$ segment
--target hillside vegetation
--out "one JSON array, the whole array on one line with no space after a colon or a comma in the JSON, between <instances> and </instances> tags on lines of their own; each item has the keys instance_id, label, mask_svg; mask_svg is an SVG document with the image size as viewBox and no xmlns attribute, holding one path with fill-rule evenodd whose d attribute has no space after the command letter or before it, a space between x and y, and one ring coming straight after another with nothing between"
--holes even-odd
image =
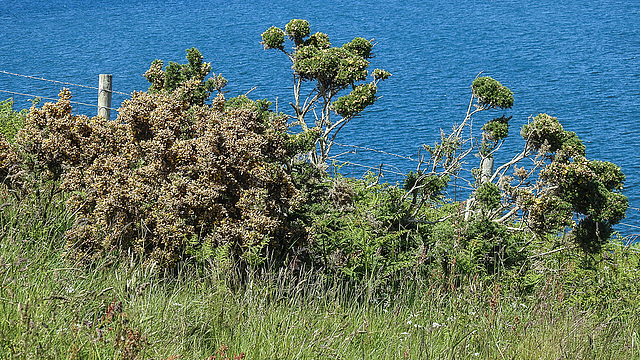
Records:
<instances>
[{"instance_id":1,"label":"hillside vegetation","mask_svg":"<svg viewBox=\"0 0 640 360\"><path fill-rule=\"evenodd\" d=\"M525 145L504 164L496 164L494 156L509 136L509 111L514 105L514 94L497 80L482 75L471 81L468 110L437 143L420 148L420 165L399 184L382 183L378 172L357 179L343 177L328 159L335 135L376 101L377 88L392 74L380 69L368 70L375 44L359 37L337 48L323 32L311 34L309 22L295 18L282 29L273 26L262 34L264 48L283 52L292 63L294 83L291 115L273 111L270 101L226 96L226 79L214 73L196 48L188 49L186 64L153 62L145 75L151 86L124 102L115 121L72 113L70 91L62 89L58 101L16 112L11 101L1 102L0 171L0 357L19 359L350 359L507 358L530 359L589 358L640 359L640 248L612 230L623 219L629 203L622 193L625 176L616 164L586 158L585 146L576 133L564 129L556 117L540 113L519 130ZM452 200L449 195L460 184L473 189L463 201Z\"/></svg>"}]
</instances>

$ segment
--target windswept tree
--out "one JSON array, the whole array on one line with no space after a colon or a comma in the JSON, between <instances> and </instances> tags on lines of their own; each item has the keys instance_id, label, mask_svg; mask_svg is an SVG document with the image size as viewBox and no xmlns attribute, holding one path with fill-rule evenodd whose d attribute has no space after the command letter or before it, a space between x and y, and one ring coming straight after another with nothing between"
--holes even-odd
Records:
<instances>
[{"instance_id":1,"label":"windswept tree","mask_svg":"<svg viewBox=\"0 0 640 360\"><path fill-rule=\"evenodd\" d=\"M485 76L476 78L471 86L472 96L465 119L455 126L450 134L442 133L440 141L432 146L423 146L429 155L415 172L409 175L406 185L408 191L406 197L412 197L412 215L418 214L420 207L432 200L434 195L443 190L452 178L464 179L459 172L468 164L467 157L474 152L481 158L479 168L472 169L473 179L465 179L474 190L469 199L465 201L464 219L471 227L474 222L490 221L493 225L483 227L488 229L497 226L506 231L527 232L536 238L543 239L550 235L555 238L560 234L569 234L565 238L570 239L586 253L597 253L610 238L613 226L624 218L628 205L627 197L620 193L625 179L620 167L610 162L590 160L585 157L585 146L575 133L564 129L557 119L544 113L534 117L522 127L520 134L525 141L522 150L510 160L494 168L493 156L508 136L510 117L503 115L492 119L483 124L481 138L474 138L471 127L473 118L481 111L512 108L514 93L494 79ZM523 243L520 252L527 247ZM490 236L491 242L498 238Z\"/></svg>"},{"instance_id":2,"label":"windswept tree","mask_svg":"<svg viewBox=\"0 0 640 360\"><path fill-rule=\"evenodd\" d=\"M294 101L290 103L294 112L292 116L295 125L300 125L304 132L312 131L317 138L315 151L310 152L309 159L312 164L323 167L328 157L334 140L341 129L355 117L376 101L377 86L379 81L388 79L391 74L385 70L375 69L371 73L367 70L373 55L372 50L374 46L373 40L357 37L339 47L332 46L327 34L319 32L312 34L307 20L293 19L282 29L274 26L262 33L262 43L265 49L273 49L284 52L292 63L293 75L293 89ZM293 43L293 47L288 50L285 46L285 37ZM370 75L372 80L365 82ZM306 87L307 82L312 86Z\"/></svg>"}]
</instances>

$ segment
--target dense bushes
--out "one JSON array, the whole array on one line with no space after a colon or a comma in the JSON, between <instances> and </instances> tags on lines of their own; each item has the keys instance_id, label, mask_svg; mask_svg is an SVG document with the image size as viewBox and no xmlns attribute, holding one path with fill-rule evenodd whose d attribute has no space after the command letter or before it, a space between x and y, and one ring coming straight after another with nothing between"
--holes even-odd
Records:
<instances>
[{"instance_id":1,"label":"dense bushes","mask_svg":"<svg viewBox=\"0 0 640 360\"><path fill-rule=\"evenodd\" d=\"M321 142L329 141L327 124L307 127L299 134L289 133L289 118L303 124L303 111L289 117L272 112L268 100L253 101L244 95L226 100L222 92L227 81L219 75L206 79L212 68L195 48L187 50L188 64L153 62L145 75L151 84L148 92L135 92L122 106L116 121L71 114L70 93L63 89L58 102L32 108L25 119L11 109L4 112L17 122L6 121L2 127L0 170L5 185L20 193L47 189L50 195L63 191L76 223L66 232L67 258L83 263L114 253L134 253L148 263L170 266L188 258L240 259L243 264L257 265L267 258L291 258L344 278L384 280L408 273L430 274L451 284L459 284L462 277L489 277L514 270L523 275L534 268L530 260L555 249L561 241L564 251L596 255L611 237L612 227L622 219L629 203L620 192L625 177L615 164L585 159L585 147L575 133L564 130L556 118L541 113L520 130L525 142L522 152L494 170L493 155L508 136L510 116L495 117L483 124L481 138L474 135L471 118L486 110L503 111L513 107L513 92L490 77L477 77L471 85L472 98L465 119L433 146L423 146L430 158L423 157L418 169L407 176L403 185L380 184L373 173L360 180L327 175L315 161L305 162L305 155ZM303 81L312 81L332 95L320 102L325 108L343 116L344 123L374 101L376 82L389 76L384 70L374 70L372 84L356 85L365 78L373 44L359 37L341 47L332 48L325 34L310 35L308 22L293 19L283 31L273 27L263 34L264 47L282 50L285 34L296 44L292 53L298 92ZM464 201L453 201L445 196L452 180L465 181L474 188ZM481 158L480 169L469 169L474 178L465 180L460 174L472 152ZM349 87L352 92L329 103L330 97ZM318 87L311 92L324 97Z\"/></svg>"},{"instance_id":2,"label":"dense bushes","mask_svg":"<svg viewBox=\"0 0 640 360\"><path fill-rule=\"evenodd\" d=\"M263 248L271 242L286 247L286 239L273 239L274 234L286 234L286 215L301 202L300 194L294 187L285 169L286 161L294 155L287 150L288 137L283 117L260 114L248 108L225 108L224 97L218 96L211 106L192 106L184 100L191 90L188 83L169 94L155 94L137 93L123 105L116 125L109 126L103 136L119 144L117 148L105 148L81 170L77 168L70 171L65 181L65 190L76 191L69 200L70 207L81 209L78 226L69 234L70 246L92 255L96 249L107 250L115 246L135 249L139 253L165 264L170 264L183 257L182 252L188 248L216 249L238 255L250 262L259 262Z\"/></svg>"},{"instance_id":3,"label":"dense bushes","mask_svg":"<svg viewBox=\"0 0 640 360\"><path fill-rule=\"evenodd\" d=\"M330 182L322 184L323 196L308 204L302 209L312 224L308 249L314 263L320 265L330 273L335 273L345 278L374 280L381 285L390 280L419 274L430 277L434 282L459 283L462 278L475 275L490 276L512 269L521 269L531 251L523 248L530 238L526 233L510 231L506 226L483 217L468 221L464 221L464 209L457 203L434 195L418 212L414 212L411 199L405 189L385 183L379 184L375 176L369 175L362 179L335 178Z\"/></svg>"},{"instance_id":4,"label":"dense bushes","mask_svg":"<svg viewBox=\"0 0 640 360\"><path fill-rule=\"evenodd\" d=\"M403 227L400 222L406 211L406 206L401 200L404 190L387 184L378 184L373 176L358 180L337 177L325 186L325 195L318 201L307 205L306 214L311 216L311 239L309 245L310 253L315 263L323 266L330 272L335 272L343 276L360 279L364 277L382 279L400 270L409 270L417 264L417 259L422 255L424 242L420 238L420 234Z\"/></svg>"},{"instance_id":5,"label":"dense bushes","mask_svg":"<svg viewBox=\"0 0 640 360\"><path fill-rule=\"evenodd\" d=\"M214 250L221 256L234 255L250 263L259 263L268 244L275 250L288 249L294 241L288 227L288 215L304 200L287 170L289 161L308 144L287 132L286 118L268 111L268 103L251 101L245 97L227 102L220 93L209 106L201 103L201 82L191 78L172 90L152 93L137 92L123 104L116 121L72 115L69 91L62 91L58 103L46 103L42 108L32 108L16 139L15 153L23 157L23 166L29 166L32 173L42 172L62 190L69 193L68 208L77 214L76 225L66 233L68 256L79 261L94 259L113 251L132 251L148 261L168 266L190 254L212 256Z\"/></svg>"}]
</instances>

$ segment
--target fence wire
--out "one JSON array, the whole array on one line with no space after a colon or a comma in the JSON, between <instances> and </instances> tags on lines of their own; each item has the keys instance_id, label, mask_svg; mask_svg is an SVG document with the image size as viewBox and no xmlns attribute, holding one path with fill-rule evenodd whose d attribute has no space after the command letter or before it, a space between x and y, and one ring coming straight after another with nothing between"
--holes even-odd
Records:
<instances>
[{"instance_id":1,"label":"fence wire","mask_svg":"<svg viewBox=\"0 0 640 360\"><path fill-rule=\"evenodd\" d=\"M0 70L0 74L1 73L14 76L44 81L66 85L79 87L91 89L100 90L100 88L96 87L78 84L66 82L59 81L55 80L47 79L40 77L31 76L8 72L6 71ZM123 92L113 91L113 90L110 92L117 94L128 96L132 95Z\"/></svg>"},{"instance_id":2,"label":"fence wire","mask_svg":"<svg viewBox=\"0 0 640 360\"><path fill-rule=\"evenodd\" d=\"M58 98L54 98L23 93L5 90L0 89L0 92L7 93L15 95L19 95L24 96L36 98L48 100L58 101L59 99ZM70 103L82 105L86 106L97 107L95 108L102 107L97 105L74 101L70 101ZM117 109L104 107L105 108L112 110L117 111Z\"/></svg>"},{"instance_id":3,"label":"fence wire","mask_svg":"<svg viewBox=\"0 0 640 360\"><path fill-rule=\"evenodd\" d=\"M334 142L333 145L338 145L336 146L344 147L353 148L357 150L362 150L380 153L391 156L415 162L418 162L419 160L409 157L384 151L362 146L343 144L338 143ZM357 154L357 152L356 152L352 152L350 153Z\"/></svg>"}]
</instances>

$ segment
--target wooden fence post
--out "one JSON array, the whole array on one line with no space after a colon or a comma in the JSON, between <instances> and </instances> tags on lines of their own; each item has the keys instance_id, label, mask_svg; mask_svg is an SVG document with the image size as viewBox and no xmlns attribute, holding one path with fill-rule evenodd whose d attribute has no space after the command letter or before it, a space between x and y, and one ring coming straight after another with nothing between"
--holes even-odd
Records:
<instances>
[{"instance_id":1,"label":"wooden fence post","mask_svg":"<svg viewBox=\"0 0 640 360\"><path fill-rule=\"evenodd\" d=\"M99 82L98 105L98 115L106 119L106 120L110 120L110 114L112 94L112 74L99 74Z\"/></svg>"}]
</instances>

